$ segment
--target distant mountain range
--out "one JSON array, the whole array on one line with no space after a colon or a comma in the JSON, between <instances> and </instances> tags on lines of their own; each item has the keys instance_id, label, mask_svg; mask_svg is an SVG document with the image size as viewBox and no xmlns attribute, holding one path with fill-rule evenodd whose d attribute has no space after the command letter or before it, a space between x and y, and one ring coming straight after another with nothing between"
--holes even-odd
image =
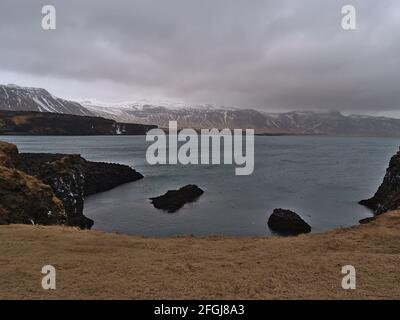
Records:
<instances>
[{"instance_id":1,"label":"distant mountain range","mask_svg":"<svg viewBox=\"0 0 400 320\"><path fill-rule=\"evenodd\" d=\"M109 107L87 102L81 103L91 112L106 118L110 118L119 121L125 121L146 124L153 124L162 127L168 127L168 121L177 120L180 128L194 128L198 129L205 128L236 128L240 129L251 128L260 134L288 134L321 135L366 136L400 136L400 119L357 115L346 116L338 112L325 112L297 111L282 113L268 113L250 109L237 109L215 108L208 106L186 107L173 108L163 106L130 104Z\"/></svg>"},{"instance_id":2,"label":"distant mountain range","mask_svg":"<svg viewBox=\"0 0 400 320\"><path fill-rule=\"evenodd\" d=\"M0 110L19 111L23 110L93 116L97 116L114 120L118 122L154 125L167 128L170 120L177 120L179 127L199 129L206 128L236 128L240 129L251 128L260 134L294 134L344 136L386 136L400 137L400 119L357 115L344 115L339 112L325 112L297 111L282 113L270 113L249 109L215 108L209 105L199 106L191 106L161 103L156 104L135 102L115 105L109 105L87 101L75 102L62 99L55 97L44 89L30 88L24 88L13 85L0 85Z\"/></svg>"}]
</instances>

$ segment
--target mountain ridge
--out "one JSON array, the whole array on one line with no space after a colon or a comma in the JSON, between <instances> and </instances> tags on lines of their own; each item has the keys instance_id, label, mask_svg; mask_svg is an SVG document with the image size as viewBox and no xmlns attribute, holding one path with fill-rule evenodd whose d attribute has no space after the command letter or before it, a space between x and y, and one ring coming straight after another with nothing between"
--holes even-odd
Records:
<instances>
[{"instance_id":1,"label":"mountain ridge","mask_svg":"<svg viewBox=\"0 0 400 320\"><path fill-rule=\"evenodd\" d=\"M85 102L83 105L92 112L100 116L118 121L126 121L144 124L153 124L163 128L168 127L168 121L177 121L180 128L208 129L213 128L221 129L225 128L236 129L253 128L257 134L290 134L313 135L356 136L400 136L400 119L379 116L359 115L345 115L337 111L322 112L308 111L294 111L279 113L272 113L250 109L220 108L214 108L208 105L204 108L202 106L172 109L164 106L146 105L139 106L135 104L120 106L99 106Z\"/></svg>"},{"instance_id":2,"label":"mountain ridge","mask_svg":"<svg viewBox=\"0 0 400 320\"><path fill-rule=\"evenodd\" d=\"M214 107L208 104L202 105L189 105L179 102L170 103L166 102L153 102L146 100L116 104L108 104L84 100L80 102L65 100L54 96L44 89L39 88L21 87L14 85L0 85L0 110L13 111L33 111L69 114L83 116L92 116L110 119L120 123L133 123L147 125L153 125L167 129L169 121L177 121L180 128L206 129L216 128L221 129L225 128L234 129L254 129L257 134L325 135L332 136L367 136L400 137L400 119L365 115L345 115L337 111L324 112L310 111L295 111L279 113L268 112L251 109L246 109L222 107Z\"/></svg>"},{"instance_id":3,"label":"mountain ridge","mask_svg":"<svg viewBox=\"0 0 400 320\"><path fill-rule=\"evenodd\" d=\"M69 114L88 116L94 116L94 114L77 102L72 101L59 98L51 94L46 90L42 88L24 87L12 84L8 85L0 85L0 110L9 111L30 111L47 112Z\"/></svg>"}]
</instances>

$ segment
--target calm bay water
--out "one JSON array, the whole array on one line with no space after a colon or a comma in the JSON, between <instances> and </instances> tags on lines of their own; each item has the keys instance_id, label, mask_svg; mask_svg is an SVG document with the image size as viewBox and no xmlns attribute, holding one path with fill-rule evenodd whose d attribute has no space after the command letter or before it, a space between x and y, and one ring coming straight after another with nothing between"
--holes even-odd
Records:
<instances>
[{"instance_id":1,"label":"calm bay water","mask_svg":"<svg viewBox=\"0 0 400 320\"><path fill-rule=\"evenodd\" d=\"M390 158L398 149L400 139L376 138L291 137L256 137L255 148L255 170L251 176L235 176L234 167L229 165L168 166L149 166L144 159L148 144L143 136L47 137L18 136L1 136L0 139L15 143L22 152L79 153L88 160L120 163L130 165L146 176L143 180L123 185L110 191L91 196L86 199L84 213L95 221L94 229L149 236L170 236L184 234L207 235L214 234L232 236L267 236L271 234L267 226L267 219L274 208L282 207L296 211L312 226L314 233L339 227L357 224L358 220L371 215L369 210L357 204L359 200L371 197L381 182ZM169 214L154 208L147 198L163 194L169 189L179 188L187 184L196 184L206 192L198 201L187 205L175 214Z\"/></svg>"}]
</instances>

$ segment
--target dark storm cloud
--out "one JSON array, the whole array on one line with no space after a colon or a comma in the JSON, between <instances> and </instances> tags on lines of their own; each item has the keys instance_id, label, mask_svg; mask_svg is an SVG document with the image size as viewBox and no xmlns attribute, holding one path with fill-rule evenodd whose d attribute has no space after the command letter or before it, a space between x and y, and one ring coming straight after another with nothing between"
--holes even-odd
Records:
<instances>
[{"instance_id":1,"label":"dark storm cloud","mask_svg":"<svg viewBox=\"0 0 400 320\"><path fill-rule=\"evenodd\" d=\"M400 79L399 64L400 44L400 3L396 0L377 1L371 0L324 1L314 0L253 1L243 0L184 0L100 1L96 0L40 1L2 0L0 6L0 70L9 73L20 73L37 79L48 77L65 81L79 81L84 88L87 84L88 95L101 97L106 87L99 86L96 93L91 84L101 81L113 84L113 98L124 101L129 90L162 93L167 96L183 98L189 101L208 102L269 110L310 109L324 110L333 109L354 112L387 111L398 110L400 103L399 87ZM57 31L43 31L40 26L41 7L46 4L54 4L57 10ZM341 27L341 6L352 3L357 9L357 31L344 31ZM0 78L3 83L9 80Z\"/></svg>"}]
</instances>

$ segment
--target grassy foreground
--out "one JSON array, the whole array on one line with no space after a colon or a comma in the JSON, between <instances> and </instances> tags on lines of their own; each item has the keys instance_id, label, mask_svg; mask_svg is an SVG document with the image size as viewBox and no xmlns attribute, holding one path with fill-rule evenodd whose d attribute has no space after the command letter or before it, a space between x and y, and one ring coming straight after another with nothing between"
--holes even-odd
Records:
<instances>
[{"instance_id":1,"label":"grassy foreground","mask_svg":"<svg viewBox=\"0 0 400 320\"><path fill-rule=\"evenodd\" d=\"M380 216L377 220L365 225L335 230L327 233L301 236L293 238L238 238L210 237L202 238L184 237L164 239L145 238L92 231L81 231L73 228L14 225L0 227L0 298L47 299L209 299L261 299L304 298L309 299L400 298L400 211L393 211ZM46 291L41 288L41 267L49 263L57 268L57 289ZM357 269L357 290L346 291L341 288L341 267L350 264Z\"/></svg>"}]
</instances>

